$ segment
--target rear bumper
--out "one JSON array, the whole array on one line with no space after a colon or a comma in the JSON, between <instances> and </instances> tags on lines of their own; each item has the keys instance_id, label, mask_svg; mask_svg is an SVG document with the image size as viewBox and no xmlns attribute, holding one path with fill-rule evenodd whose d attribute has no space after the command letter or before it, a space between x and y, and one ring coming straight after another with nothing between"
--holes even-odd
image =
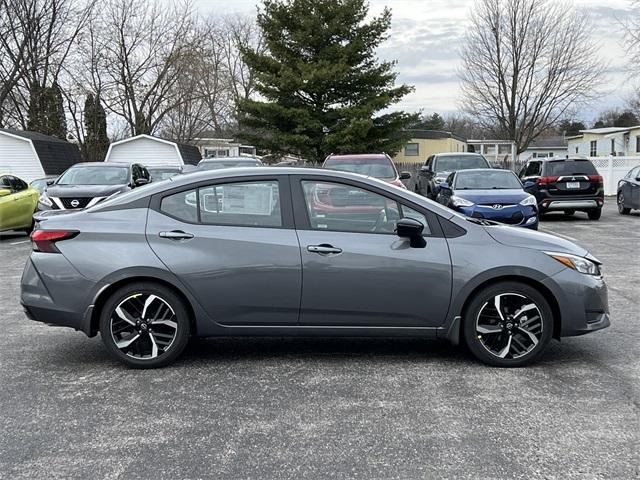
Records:
<instances>
[{"instance_id":1,"label":"rear bumper","mask_svg":"<svg viewBox=\"0 0 640 480\"><path fill-rule=\"evenodd\" d=\"M89 299L96 283L85 278L60 254L35 253L27 261L22 277L20 302L27 318L49 325L67 327L81 331L90 336L94 334L91 330L91 308Z\"/></svg>"},{"instance_id":2,"label":"rear bumper","mask_svg":"<svg viewBox=\"0 0 640 480\"><path fill-rule=\"evenodd\" d=\"M598 203L595 199L586 200L551 200L544 208L547 210L553 210L576 209L593 209L598 208L602 205Z\"/></svg>"}]
</instances>

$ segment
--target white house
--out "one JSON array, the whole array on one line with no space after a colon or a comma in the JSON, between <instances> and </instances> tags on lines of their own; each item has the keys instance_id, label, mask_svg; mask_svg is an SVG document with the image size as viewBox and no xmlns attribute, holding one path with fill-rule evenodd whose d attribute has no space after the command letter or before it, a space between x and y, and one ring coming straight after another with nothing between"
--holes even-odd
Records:
<instances>
[{"instance_id":1,"label":"white house","mask_svg":"<svg viewBox=\"0 0 640 480\"><path fill-rule=\"evenodd\" d=\"M532 141L526 150L520 153L519 158L520 162L525 162L533 158L551 158L549 157L565 158L569 154L568 149L568 144L567 139L563 136L550 136L543 138L538 138Z\"/></svg>"},{"instance_id":2,"label":"white house","mask_svg":"<svg viewBox=\"0 0 640 480\"><path fill-rule=\"evenodd\" d=\"M180 166L187 164L195 165L202 159L198 148L192 145L182 144L167 140L143 134L133 137L112 143L109 148L105 158L105 162L114 162L137 163L147 166L175 165Z\"/></svg>"},{"instance_id":3,"label":"white house","mask_svg":"<svg viewBox=\"0 0 640 480\"><path fill-rule=\"evenodd\" d=\"M568 153L571 155L578 155L591 157L606 156L636 156L640 155L640 126L634 126L632 127L610 127L581 130L579 135L568 137Z\"/></svg>"},{"instance_id":4,"label":"white house","mask_svg":"<svg viewBox=\"0 0 640 480\"><path fill-rule=\"evenodd\" d=\"M47 176L59 175L72 165L83 160L77 145L49 136L40 133L10 129L0 129L0 173L7 173L15 175L28 182Z\"/></svg>"},{"instance_id":5,"label":"white house","mask_svg":"<svg viewBox=\"0 0 640 480\"><path fill-rule=\"evenodd\" d=\"M242 144L231 139L217 137L215 131L207 130L198 135L194 140L194 144L197 145L200 150L202 157L206 158L229 157L237 157L245 155L250 156L256 156L256 147Z\"/></svg>"}]
</instances>

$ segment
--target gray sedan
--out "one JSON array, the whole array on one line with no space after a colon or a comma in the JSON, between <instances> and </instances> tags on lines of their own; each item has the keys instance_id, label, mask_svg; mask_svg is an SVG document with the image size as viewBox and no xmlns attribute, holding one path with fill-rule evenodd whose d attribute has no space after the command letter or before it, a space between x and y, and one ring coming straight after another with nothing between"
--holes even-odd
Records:
<instances>
[{"instance_id":1,"label":"gray sedan","mask_svg":"<svg viewBox=\"0 0 640 480\"><path fill-rule=\"evenodd\" d=\"M21 301L28 317L41 322L74 328L91 337L99 332L110 354L132 367L147 368L165 365L179 357L190 336L294 335L413 336L448 339L453 344L464 342L478 359L490 365L510 367L526 365L540 356L552 338L585 334L609 326L607 291L600 269L600 262L584 249L562 238L462 216L419 195L371 178L338 171L286 168L246 168L199 172L127 192L80 213L43 213L32 237L33 251L22 276Z\"/></svg>"}]
</instances>

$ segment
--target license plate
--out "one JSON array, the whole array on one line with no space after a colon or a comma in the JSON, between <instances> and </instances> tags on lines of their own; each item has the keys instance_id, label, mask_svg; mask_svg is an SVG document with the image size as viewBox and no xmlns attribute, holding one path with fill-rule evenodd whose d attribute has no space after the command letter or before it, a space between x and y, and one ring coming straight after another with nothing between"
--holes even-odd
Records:
<instances>
[{"instance_id":1,"label":"license plate","mask_svg":"<svg viewBox=\"0 0 640 480\"><path fill-rule=\"evenodd\" d=\"M569 189L579 189L580 187L580 182L567 182L566 187Z\"/></svg>"}]
</instances>

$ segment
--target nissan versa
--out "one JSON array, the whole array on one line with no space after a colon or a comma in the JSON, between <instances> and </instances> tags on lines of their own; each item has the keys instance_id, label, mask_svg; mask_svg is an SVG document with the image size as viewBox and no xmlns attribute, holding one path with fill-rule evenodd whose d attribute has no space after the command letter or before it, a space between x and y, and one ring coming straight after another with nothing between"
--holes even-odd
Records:
<instances>
[{"instance_id":1,"label":"nissan versa","mask_svg":"<svg viewBox=\"0 0 640 480\"><path fill-rule=\"evenodd\" d=\"M84 211L44 213L32 237L33 251L22 276L21 302L28 317L49 324L71 327L93 336L99 331L109 353L133 368L157 367L173 362L184 349L189 336L260 335L283 336L419 336L465 343L478 359L491 365L509 367L526 365L540 356L552 338L580 335L609 326L607 292L598 260L582 248L562 238L479 219L468 218L423 197L373 178L345 172L288 168L241 168L199 172L174 178L116 196Z\"/></svg>"}]
</instances>

